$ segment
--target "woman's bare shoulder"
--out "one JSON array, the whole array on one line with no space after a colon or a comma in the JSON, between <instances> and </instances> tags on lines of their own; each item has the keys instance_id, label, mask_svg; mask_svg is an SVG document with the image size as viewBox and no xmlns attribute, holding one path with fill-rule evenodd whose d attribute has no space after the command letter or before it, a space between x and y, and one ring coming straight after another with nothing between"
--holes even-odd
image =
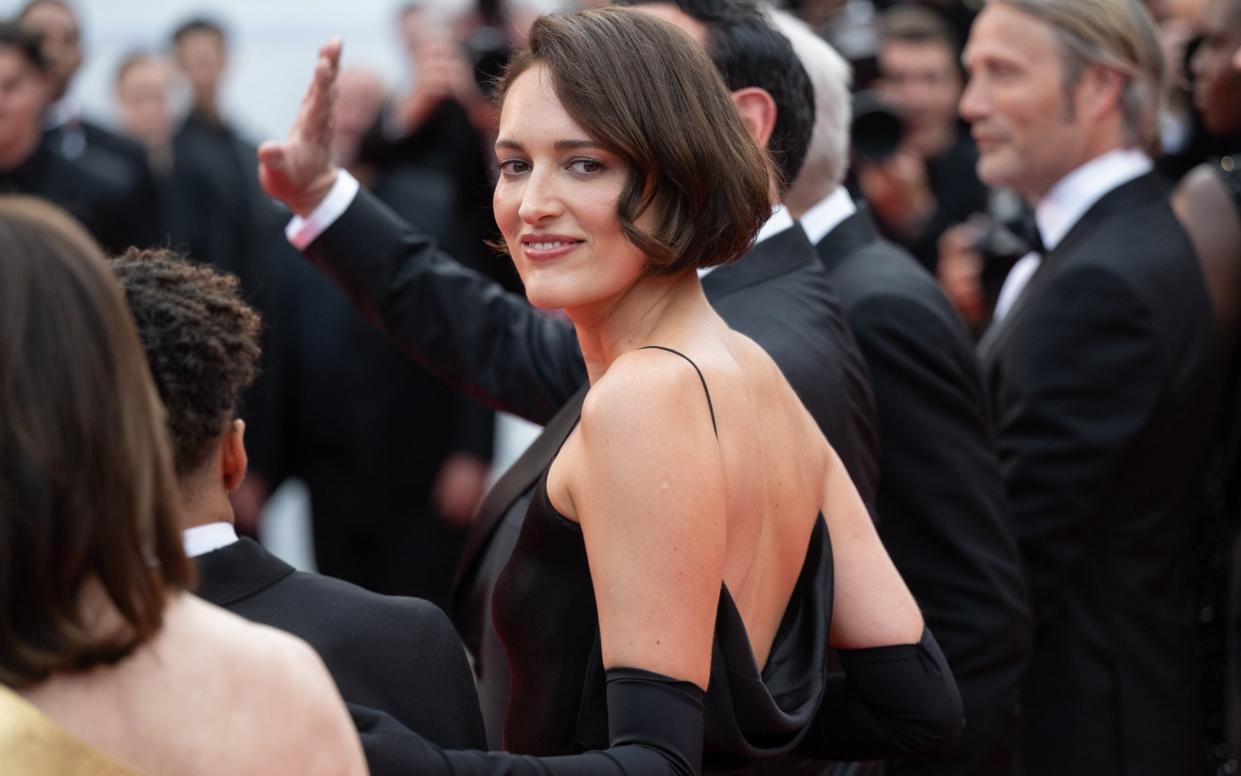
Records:
<instances>
[{"instance_id":1,"label":"woman's bare shoulder","mask_svg":"<svg viewBox=\"0 0 1241 776\"><path fill-rule=\"evenodd\" d=\"M584 430L591 428L621 430L632 424L655 433L665 430L669 433L677 433L675 428L696 423L700 412L707 433L711 431L709 404L697 363L675 353L653 348L645 348L627 353L616 359L590 389L583 404L582 423Z\"/></svg>"},{"instance_id":2,"label":"woman's bare shoulder","mask_svg":"<svg viewBox=\"0 0 1241 776\"><path fill-rule=\"evenodd\" d=\"M598 495L631 489L638 482L662 482L684 493L721 488L722 469L714 432L714 411L698 374L684 358L656 350L640 350L620 356L592 386L583 405L577 451L583 466L574 468L578 485L588 487Z\"/></svg>"},{"instance_id":3,"label":"woman's bare shoulder","mask_svg":"<svg viewBox=\"0 0 1241 776\"><path fill-rule=\"evenodd\" d=\"M203 689L199 697L205 725L218 725L230 738L239 767L267 763L254 772L271 772L270 763L282 763L283 773L354 773L361 759L360 746L341 698L321 659L305 642L279 630L247 621L186 593L170 606L165 628L167 640L160 646L182 656L190 674L189 683Z\"/></svg>"}]
</instances>

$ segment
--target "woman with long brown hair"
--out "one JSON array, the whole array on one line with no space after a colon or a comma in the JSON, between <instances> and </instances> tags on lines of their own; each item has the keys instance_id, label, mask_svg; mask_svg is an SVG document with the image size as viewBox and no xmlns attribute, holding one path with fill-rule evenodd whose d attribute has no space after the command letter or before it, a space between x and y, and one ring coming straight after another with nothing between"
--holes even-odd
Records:
<instances>
[{"instance_id":1,"label":"woman with long brown hair","mask_svg":"<svg viewBox=\"0 0 1241 776\"><path fill-rule=\"evenodd\" d=\"M181 547L178 497L160 403L123 296L98 247L68 215L38 200L0 197L0 422L0 763L7 774L107 773L365 774L359 743L334 685L311 648L282 633L247 623L188 594L194 572Z\"/></svg>"}]
</instances>

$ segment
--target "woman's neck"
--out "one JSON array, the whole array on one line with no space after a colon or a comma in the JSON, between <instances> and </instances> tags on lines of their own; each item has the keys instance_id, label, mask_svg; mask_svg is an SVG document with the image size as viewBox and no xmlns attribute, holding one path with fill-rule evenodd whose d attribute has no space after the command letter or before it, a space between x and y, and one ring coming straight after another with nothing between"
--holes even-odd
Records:
<instances>
[{"instance_id":1,"label":"woman's neck","mask_svg":"<svg viewBox=\"0 0 1241 776\"><path fill-rule=\"evenodd\" d=\"M614 361L627 352L672 337L700 307L710 314L711 308L704 295L696 273L689 271L673 277L649 277L641 279L619 296L606 301L567 310L567 314L574 324L591 383L597 381Z\"/></svg>"}]
</instances>

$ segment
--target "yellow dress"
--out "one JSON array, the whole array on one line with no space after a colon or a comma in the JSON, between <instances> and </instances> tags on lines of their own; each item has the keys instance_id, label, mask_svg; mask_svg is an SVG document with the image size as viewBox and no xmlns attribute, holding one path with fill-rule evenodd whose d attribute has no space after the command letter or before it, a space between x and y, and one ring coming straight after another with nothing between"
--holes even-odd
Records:
<instances>
[{"instance_id":1,"label":"yellow dress","mask_svg":"<svg viewBox=\"0 0 1241 776\"><path fill-rule=\"evenodd\" d=\"M8 776L137 776L137 772L117 763L68 733L33 705L7 687L0 685L0 772Z\"/></svg>"}]
</instances>

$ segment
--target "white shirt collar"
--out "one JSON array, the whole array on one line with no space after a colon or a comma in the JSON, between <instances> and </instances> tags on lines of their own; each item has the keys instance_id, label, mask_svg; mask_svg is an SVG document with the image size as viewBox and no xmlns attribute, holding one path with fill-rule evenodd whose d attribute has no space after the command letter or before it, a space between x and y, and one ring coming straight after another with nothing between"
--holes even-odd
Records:
<instances>
[{"instance_id":1,"label":"white shirt collar","mask_svg":"<svg viewBox=\"0 0 1241 776\"><path fill-rule=\"evenodd\" d=\"M846 189L842 186L837 186L829 195L814 205L803 214L800 221L811 243L816 245L843 221L857 212L857 207Z\"/></svg>"},{"instance_id":2,"label":"white shirt collar","mask_svg":"<svg viewBox=\"0 0 1241 776\"><path fill-rule=\"evenodd\" d=\"M785 205L780 204L773 211L771 215L761 228L756 237L755 245L794 226L795 222ZM700 280L714 270L716 266L697 269Z\"/></svg>"},{"instance_id":3,"label":"white shirt collar","mask_svg":"<svg viewBox=\"0 0 1241 776\"><path fill-rule=\"evenodd\" d=\"M1115 149L1080 166L1061 179L1036 206L1035 217L1046 250L1053 250L1070 230L1098 200L1117 187L1151 171L1154 166L1147 155L1137 149Z\"/></svg>"},{"instance_id":4,"label":"white shirt collar","mask_svg":"<svg viewBox=\"0 0 1241 776\"><path fill-rule=\"evenodd\" d=\"M781 204L775 208L770 216L758 233L755 244L759 243L792 227L795 222L785 205Z\"/></svg>"},{"instance_id":5,"label":"white shirt collar","mask_svg":"<svg viewBox=\"0 0 1241 776\"><path fill-rule=\"evenodd\" d=\"M82 112L79 104L69 96L66 96L52 105L45 111L44 118L45 129L52 130L80 119Z\"/></svg>"},{"instance_id":6,"label":"white shirt collar","mask_svg":"<svg viewBox=\"0 0 1241 776\"><path fill-rule=\"evenodd\" d=\"M191 527L183 530L183 544L187 556L193 558L230 545L238 541L234 524L221 521Z\"/></svg>"}]
</instances>

